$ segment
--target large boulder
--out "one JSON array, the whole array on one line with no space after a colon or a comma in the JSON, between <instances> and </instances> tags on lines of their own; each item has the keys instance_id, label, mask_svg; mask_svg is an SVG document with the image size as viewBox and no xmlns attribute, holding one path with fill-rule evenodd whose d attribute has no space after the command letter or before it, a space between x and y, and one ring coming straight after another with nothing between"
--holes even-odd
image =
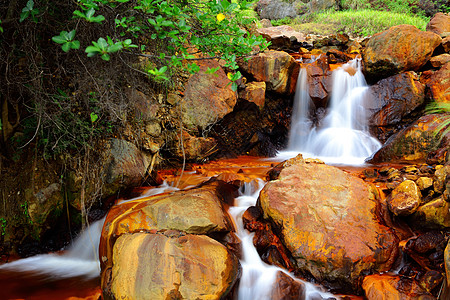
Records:
<instances>
[{"instance_id":1,"label":"large boulder","mask_svg":"<svg viewBox=\"0 0 450 300\"><path fill-rule=\"evenodd\" d=\"M369 80L376 80L409 70L418 71L430 58L435 48L440 45L442 40L439 35L431 32L424 32L411 25L398 25L371 37L363 53L364 67L364 71Z\"/></svg>"},{"instance_id":2,"label":"large boulder","mask_svg":"<svg viewBox=\"0 0 450 300\"><path fill-rule=\"evenodd\" d=\"M258 204L261 208L264 216L280 234L280 239L292 255L296 268L296 272L311 274L317 281L327 285L336 285L344 289L358 290L358 282L364 274L389 270L398 254L397 238L390 230L378 221L377 214L379 207L377 190L362 180L331 166L314 163L307 163L297 158L282 169L277 180L269 182L260 193Z\"/></svg>"},{"instance_id":3,"label":"large boulder","mask_svg":"<svg viewBox=\"0 0 450 300\"><path fill-rule=\"evenodd\" d=\"M295 4L287 2L280 0L259 0L256 6L256 10L261 19L276 20L291 17L289 18L294 18L297 14L297 12Z\"/></svg>"},{"instance_id":4,"label":"large boulder","mask_svg":"<svg viewBox=\"0 0 450 300\"><path fill-rule=\"evenodd\" d=\"M437 34L440 35L446 32L450 32L450 15L446 14L440 12L433 16L433 17L427 25L426 30Z\"/></svg>"},{"instance_id":5,"label":"large boulder","mask_svg":"<svg viewBox=\"0 0 450 300\"><path fill-rule=\"evenodd\" d=\"M297 75L299 67L293 58L286 52L270 50L252 57L247 61L243 61L239 64L242 72L252 77L257 81L262 81L266 83L266 89L269 91L273 91L282 94L293 94L295 91L296 78L292 78L291 74L297 69Z\"/></svg>"},{"instance_id":6,"label":"large boulder","mask_svg":"<svg viewBox=\"0 0 450 300\"><path fill-rule=\"evenodd\" d=\"M107 282L103 282L102 286L104 291L103 296L108 299L221 299L229 293L238 278L239 270L239 260L221 244L206 236L174 234L157 234L137 233L119 237L114 246L112 268Z\"/></svg>"},{"instance_id":7,"label":"large boulder","mask_svg":"<svg viewBox=\"0 0 450 300\"><path fill-rule=\"evenodd\" d=\"M258 33L262 35L266 40L271 42L271 47L280 48L284 48L289 49L293 43L299 44L305 41L305 37L301 32L295 31L292 27L285 25L280 26L261 28L257 29Z\"/></svg>"},{"instance_id":8,"label":"large boulder","mask_svg":"<svg viewBox=\"0 0 450 300\"><path fill-rule=\"evenodd\" d=\"M425 99L425 85L419 82L417 74L413 71L409 71L380 80L377 84L371 86L365 96L365 101L364 105L367 109L368 117L368 123L372 131L376 134L379 139L384 141L387 139L385 135L390 134L391 128L400 125L402 120L423 104Z\"/></svg>"},{"instance_id":9,"label":"large boulder","mask_svg":"<svg viewBox=\"0 0 450 300\"><path fill-rule=\"evenodd\" d=\"M439 137L436 133L440 124L450 119L450 114L435 114L425 115L407 127L389 138L388 140L368 161L372 163L391 162L425 161L430 154L442 148L448 148L446 141L450 139L450 133L447 133L446 138L441 141ZM438 157L439 160L445 160L446 153L442 153L442 157Z\"/></svg>"},{"instance_id":10,"label":"large boulder","mask_svg":"<svg viewBox=\"0 0 450 300\"><path fill-rule=\"evenodd\" d=\"M439 70L435 72L427 83L429 97L436 102L446 103L450 103L450 62L445 63Z\"/></svg>"},{"instance_id":11,"label":"large boulder","mask_svg":"<svg viewBox=\"0 0 450 300\"><path fill-rule=\"evenodd\" d=\"M196 131L205 129L232 111L237 101L237 93L231 89L230 81L225 73L216 61L209 61L200 63L200 71L189 78L185 89L184 98L181 102L182 119L184 126L190 130ZM207 69L219 67L218 71L214 74L207 73Z\"/></svg>"},{"instance_id":12,"label":"large boulder","mask_svg":"<svg viewBox=\"0 0 450 300\"><path fill-rule=\"evenodd\" d=\"M183 272L180 280L188 280L197 282L201 287L192 288L197 292L205 284L212 284L222 290L216 279L208 283L202 283L203 276L201 272L209 273L206 269L212 268L217 272L216 277L228 278L229 274L224 271L230 270L217 265L229 265L233 271L235 277L236 264L227 252L225 248L216 242L204 237L199 240L193 237L181 237L186 234L207 235L223 235L233 230L232 222L224 208L224 203L229 203L234 198L236 187L220 181L212 181L197 188L152 196L130 201L114 206L109 212L106 218L100 241L99 253L101 264L101 270L102 288L105 294L123 295L129 291L123 286L129 283L133 286L140 285L136 290L141 289L141 293L150 293L147 287L154 278L137 276L137 272L141 274L148 274L155 267L163 274L171 274L178 266ZM189 277L190 263L193 269L199 269L196 274L200 277ZM170 292L173 288L172 282L166 282L162 280L156 284L168 284L166 292ZM117 280L117 275L124 279L136 277L139 282L132 282ZM139 259L146 251L155 257ZM126 262L130 259L130 253L135 253L136 260L131 263ZM205 257L199 258L196 253L201 252L203 248ZM174 261L170 259L171 253L178 258ZM209 259L218 259L215 266ZM174 233L165 237L159 233ZM165 298L142 297L148 299L167 299ZM197 257L198 261L192 262L193 257ZM122 272L116 273L118 269L127 270ZM187 300L192 297L184 296ZM229 285L224 291L230 289ZM116 283L118 288L113 288ZM161 265L157 264L161 259ZM149 278L148 282L143 278ZM147 233L142 235L138 233Z\"/></svg>"}]
</instances>

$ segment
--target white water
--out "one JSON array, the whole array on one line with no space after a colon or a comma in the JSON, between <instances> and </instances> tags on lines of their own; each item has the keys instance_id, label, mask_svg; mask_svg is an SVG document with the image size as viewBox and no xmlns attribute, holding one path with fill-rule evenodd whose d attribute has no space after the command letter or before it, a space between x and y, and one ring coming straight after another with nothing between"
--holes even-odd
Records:
<instances>
[{"instance_id":1,"label":"white water","mask_svg":"<svg viewBox=\"0 0 450 300\"><path fill-rule=\"evenodd\" d=\"M299 74L294 102L294 110L289 138L288 149L280 153L278 157L289 158L301 153L306 157L317 157L328 163L339 164L359 165L364 163L364 160L381 147L381 143L369 134L364 105L364 96L368 88L362 72L360 59L355 59L337 69L333 73L332 92L329 112L318 127L314 126L309 116L311 101L308 89L306 69L302 68Z\"/></svg>"}]
</instances>

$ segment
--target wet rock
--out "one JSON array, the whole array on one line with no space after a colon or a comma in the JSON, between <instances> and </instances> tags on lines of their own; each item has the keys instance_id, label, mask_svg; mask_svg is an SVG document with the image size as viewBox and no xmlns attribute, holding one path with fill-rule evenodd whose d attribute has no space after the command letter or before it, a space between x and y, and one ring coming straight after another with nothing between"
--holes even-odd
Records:
<instances>
[{"instance_id":1,"label":"wet rock","mask_svg":"<svg viewBox=\"0 0 450 300\"><path fill-rule=\"evenodd\" d=\"M419 177L416 182L417 185L421 191L423 191L433 186L433 182L432 178L426 177Z\"/></svg>"},{"instance_id":2,"label":"wet rock","mask_svg":"<svg viewBox=\"0 0 450 300\"><path fill-rule=\"evenodd\" d=\"M448 181L448 176L450 176L450 166L446 165L448 166L436 166L434 185L434 191L438 193L443 193L445 189L446 185L446 181Z\"/></svg>"},{"instance_id":3,"label":"wet rock","mask_svg":"<svg viewBox=\"0 0 450 300\"><path fill-rule=\"evenodd\" d=\"M114 194L119 190L128 187L136 186L141 183L146 175L147 169L151 162L151 157L138 149L135 145L127 141L118 139L112 139L107 149L104 153L105 167L104 180L105 184L103 190L104 195L110 195Z\"/></svg>"},{"instance_id":4,"label":"wet rock","mask_svg":"<svg viewBox=\"0 0 450 300\"><path fill-rule=\"evenodd\" d=\"M411 220L410 224L415 227L421 228L438 229L442 229L450 226L450 207L449 203L445 201L441 196L419 207L417 211L411 216Z\"/></svg>"},{"instance_id":5,"label":"wet rock","mask_svg":"<svg viewBox=\"0 0 450 300\"><path fill-rule=\"evenodd\" d=\"M449 51L450 53L450 35L446 37L442 40L442 45L444 49L444 51L448 53Z\"/></svg>"},{"instance_id":6,"label":"wet rock","mask_svg":"<svg viewBox=\"0 0 450 300\"><path fill-rule=\"evenodd\" d=\"M331 90L332 84L332 73L328 64L325 55L314 62L306 65L308 87L310 96L316 107L327 107L329 96Z\"/></svg>"},{"instance_id":7,"label":"wet rock","mask_svg":"<svg viewBox=\"0 0 450 300\"><path fill-rule=\"evenodd\" d=\"M212 61L204 62L200 63L200 71L190 77L186 85L184 98L181 103L182 119L184 125L189 129L194 131L203 130L216 122L221 118L232 111L237 101L237 94L231 88L230 81L221 67L215 74L206 74L207 67L212 68L219 67L218 62Z\"/></svg>"},{"instance_id":8,"label":"wet rock","mask_svg":"<svg viewBox=\"0 0 450 300\"><path fill-rule=\"evenodd\" d=\"M439 68L449 62L450 62L450 54L445 53L431 58L430 61L431 65L435 68Z\"/></svg>"},{"instance_id":9,"label":"wet rock","mask_svg":"<svg viewBox=\"0 0 450 300\"><path fill-rule=\"evenodd\" d=\"M104 276L102 282L103 296L107 299L222 299L230 292L238 277L239 271L239 260L227 250L224 246L207 236L189 235L183 235L178 237L159 234L136 233L119 237L114 246L111 269L107 271L109 276Z\"/></svg>"},{"instance_id":10,"label":"wet rock","mask_svg":"<svg viewBox=\"0 0 450 300\"><path fill-rule=\"evenodd\" d=\"M445 32L450 32L450 15L446 14L440 12L436 14L435 14L426 27L426 30L437 34L440 35Z\"/></svg>"},{"instance_id":11,"label":"wet rock","mask_svg":"<svg viewBox=\"0 0 450 300\"><path fill-rule=\"evenodd\" d=\"M396 237L389 229L377 222L377 192L361 180L333 167L322 164L305 163L299 162L283 169L279 175L279 179L268 183L261 192L258 204L263 210L264 218L270 221L280 234L280 238L295 260L297 272L308 272L319 282L339 285L343 289L347 288L358 289L358 281L361 275L368 272L375 272L389 269L398 254ZM365 236L363 240L357 237Z\"/></svg>"},{"instance_id":12,"label":"wet rock","mask_svg":"<svg viewBox=\"0 0 450 300\"><path fill-rule=\"evenodd\" d=\"M303 34L295 30L291 27L287 25L280 25L282 26L277 26L257 29L257 32L263 36L266 40L271 42L271 47L278 49L290 49L292 45L299 45L305 41L305 38Z\"/></svg>"},{"instance_id":13,"label":"wet rock","mask_svg":"<svg viewBox=\"0 0 450 300\"><path fill-rule=\"evenodd\" d=\"M444 65L436 72L431 76L429 82L428 80L427 86L429 90L427 94L430 98L437 102L450 103L450 61Z\"/></svg>"},{"instance_id":14,"label":"wet rock","mask_svg":"<svg viewBox=\"0 0 450 300\"><path fill-rule=\"evenodd\" d=\"M282 94L293 94L295 91L295 86L297 78L292 78L291 74L296 69L298 70L299 67L292 57L288 54L284 52L270 50L252 57L246 62L242 61L239 65L242 71L252 77L257 81L266 82L266 90L276 92Z\"/></svg>"},{"instance_id":15,"label":"wet rock","mask_svg":"<svg viewBox=\"0 0 450 300\"><path fill-rule=\"evenodd\" d=\"M440 143L439 136L434 135L436 130L440 124L450 117L450 114L432 114L428 115L425 115L405 129L390 137L381 149L377 151L369 161L373 163L390 162L421 161L425 161L430 153L440 148ZM444 157L440 159L446 159Z\"/></svg>"},{"instance_id":16,"label":"wet rock","mask_svg":"<svg viewBox=\"0 0 450 300\"><path fill-rule=\"evenodd\" d=\"M352 58L352 57L341 51L334 49L332 49L326 52L326 54L328 59L328 63L334 64L339 63L345 63L351 60Z\"/></svg>"},{"instance_id":17,"label":"wet rock","mask_svg":"<svg viewBox=\"0 0 450 300\"><path fill-rule=\"evenodd\" d=\"M378 33L371 37L367 44L363 54L364 66L364 71L369 80L376 80L409 70L418 71L430 58L435 48L440 44L442 39L437 34L430 32L423 32L411 25L400 25L392 27L384 32Z\"/></svg>"},{"instance_id":18,"label":"wet rock","mask_svg":"<svg viewBox=\"0 0 450 300\"><path fill-rule=\"evenodd\" d=\"M450 240L449 240L445 249L444 253L445 273L446 276L445 281L443 285L443 297L445 297L440 299L447 299L450 295Z\"/></svg>"},{"instance_id":19,"label":"wet rock","mask_svg":"<svg viewBox=\"0 0 450 300\"><path fill-rule=\"evenodd\" d=\"M250 102L255 103L261 110L264 106L265 102L265 97L266 83L264 82L249 82L251 83L247 83L245 89L241 90L239 93L239 98Z\"/></svg>"},{"instance_id":20,"label":"wet rock","mask_svg":"<svg viewBox=\"0 0 450 300\"><path fill-rule=\"evenodd\" d=\"M382 275L370 275L365 277L362 286L368 300L433 300L436 298L425 290L416 282L410 278L392 275L384 274Z\"/></svg>"},{"instance_id":21,"label":"wet rock","mask_svg":"<svg viewBox=\"0 0 450 300\"><path fill-rule=\"evenodd\" d=\"M171 153L178 157L182 159L184 158L188 161L193 162L200 162L204 161L207 157L217 151L217 143L214 138L195 137L191 135L185 131L182 131L182 137L183 147L180 146L181 142L179 139L179 137L172 140L172 149Z\"/></svg>"},{"instance_id":22,"label":"wet rock","mask_svg":"<svg viewBox=\"0 0 450 300\"><path fill-rule=\"evenodd\" d=\"M378 83L370 87L365 98L365 106L368 112L368 122L372 132L375 132L379 139L386 140L386 135L390 135L390 128L399 126L404 118L411 114L414 110L424 103L425 95L425 85L419 82L417 74L412 71L402 73L379 81Z\"/></svg>"},{"instance_id":23,"label":"wet rock","mask_svg":"<svg viewBox=\"0 0 450 300\"><path fill-rule=\"evenodd\" d=\"M295 279L280 271L277 274L277 275L271 295L270 299L275 300L289 300L304 299L305 295L305 284Z\"/></svg>"},{"instance_id":24,"label":"wet rock","mask_svg":"<svg viewBox=\"0 0 450 300\"><path fill-rule=\"evenodd\" d=\"M397 187L393 190L390 196L387 201L389 209L394 215L399 216L406 216L411 214L415 212L421 203L421 195L419 190L417 186L414 181L409 180L405 180Z\"/></svg>"}]
</instances>

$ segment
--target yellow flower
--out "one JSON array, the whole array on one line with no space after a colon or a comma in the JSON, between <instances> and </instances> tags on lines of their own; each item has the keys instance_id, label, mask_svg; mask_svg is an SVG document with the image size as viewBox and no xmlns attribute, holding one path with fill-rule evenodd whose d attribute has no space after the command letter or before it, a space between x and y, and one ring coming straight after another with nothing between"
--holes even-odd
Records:
<instances>
[{"instance_id":1,"label":"yellow flower","mask_svg":"<svg viewBox=\"0 0 450 300\"><path fill-rule=\"evenodd\" d=\"M229 79L230 80L232 80L233 75L230 71L229 73L228 71L227 76Z\"/></svg>"},{"instance_id":2,"label":"yellow flower","mask_svg":"<svg viewBox=\"0 0 450 300\"><path fill-rule=\"evenodd\" d=\"M218 21L220 22L226 18L224 14L220 13L216 16Z\"/></svg>"}]
</instances>

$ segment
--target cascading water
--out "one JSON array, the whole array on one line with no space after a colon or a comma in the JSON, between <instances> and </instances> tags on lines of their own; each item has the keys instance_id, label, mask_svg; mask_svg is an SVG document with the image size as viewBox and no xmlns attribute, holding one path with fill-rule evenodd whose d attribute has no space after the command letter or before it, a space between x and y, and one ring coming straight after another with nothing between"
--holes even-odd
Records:
<instances>
[{"instance_id":1,"label":"cascading water","mask_svg":"<svg viewBox=\"0 0 450 300\"><path fill-rule=\"evenodd\" d=\"M318 157L326 162L342 164L363 164L365 159L382 146L380 142L368 134L368 128L363 103L365 94L368 88L362 72L360 59L355 59L333 71L332 94L328 113L319 126L315 127L309 117L309 112L311 103L308 88L306 69L302 68L299 74L297 89L294 100L294 110L287 152L282 152L280 157L291 157L300 152L306 157Z\"/></svg>"}]
</instances>

